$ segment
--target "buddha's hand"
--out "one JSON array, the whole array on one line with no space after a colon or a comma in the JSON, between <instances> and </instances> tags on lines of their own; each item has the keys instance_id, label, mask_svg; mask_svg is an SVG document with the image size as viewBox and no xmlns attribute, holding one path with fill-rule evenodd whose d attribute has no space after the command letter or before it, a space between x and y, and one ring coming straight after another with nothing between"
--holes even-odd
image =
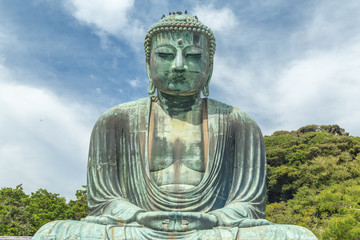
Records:
<instances>
[{"instance_id":1,"label":"buddha's hand","mask_svg":"<svg viewBox=\"0 0 360 240\"><path fill-rule=\"evenodd\" d=\"M207 229L211 229L217 225L217 218L213 215L205 213L191 212L164 212L157 211L153 212L147 212L139 213L136 218L137 222L149 228L161 231L177 232L181 232L194 230Z\"/></svg>"},{"instance_id":2,"label":"buddha's hand","mask_svg":"<svg viewBox=\"0 0 360 240\"><path fill-rule=\"evenodd\" d=\"M275 224L267 220L263 219L244 219L242 220L241 220L238 226L240 228L245 228L259 226L267 225L271 225Z\"/></svg>"}]
</instances>

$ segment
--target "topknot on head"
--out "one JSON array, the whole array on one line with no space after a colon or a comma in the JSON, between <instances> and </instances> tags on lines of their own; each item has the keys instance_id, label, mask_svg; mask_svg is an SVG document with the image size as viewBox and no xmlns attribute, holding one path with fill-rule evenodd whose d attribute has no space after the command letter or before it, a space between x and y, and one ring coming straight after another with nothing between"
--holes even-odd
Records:
<instances>
[{"instance_id":1,"label":"topknot on head","mask_svg":"<svg viewBox=\"0 0 360 240\"><path fill-rule=\"evenodd\" d=\"M209 52L210 60L212 63L214 55L216 46L215 42L215 38L213 33L210 28L205 25L198 20L197 16L193 16L187 15L187 9L184 14L180 11L176 12L169 12L168 16L163 15L160 21L158 22L150 28L146 35L144 45L146 56L146 61L150 61L151 47L151 41L153 36L158 33L163 32L190 32L204 34L208 40L209 44Z\"/></svg>"}]
</instances>

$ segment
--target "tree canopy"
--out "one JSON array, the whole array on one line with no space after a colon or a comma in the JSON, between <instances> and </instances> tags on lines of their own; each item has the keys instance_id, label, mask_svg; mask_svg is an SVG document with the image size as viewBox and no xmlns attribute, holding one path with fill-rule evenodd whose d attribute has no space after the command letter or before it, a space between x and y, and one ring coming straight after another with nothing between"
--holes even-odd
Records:
<instances>
[{"instance_id":1,"label":"tree canopy","mask_svg":"<svg viewBox=\"0 0 360 240\"><path fill-rule=\"evenodd\" d=\"M337 125L310 125L301 128L296 131L278 131L264 138L267 151L267 180L268 185L267 206L267 219L276 223L301 225L310 229L321 239L360 239L360 137L351 136Z\"/></svg>"},{"instance_id":2,"label":"tree canopy","mask_svg":"<svg viewBox=\"0 0 360 240\"><path fill-rule=\"evenodd\" d=\"M65 219L70 219L79 220L88 215L87 201L86 196L86 190L78 190L76 193L76 200L70 200L67 204L64 197L60 197L59 194L50 193L44 189L40 189L34 193L28 195L23 192L22 185L18 185L15 189L9 188L2 188L0 191L0 235L19 236L32 236L43 225L51 221Z\"/></svg>"}]
</instances>

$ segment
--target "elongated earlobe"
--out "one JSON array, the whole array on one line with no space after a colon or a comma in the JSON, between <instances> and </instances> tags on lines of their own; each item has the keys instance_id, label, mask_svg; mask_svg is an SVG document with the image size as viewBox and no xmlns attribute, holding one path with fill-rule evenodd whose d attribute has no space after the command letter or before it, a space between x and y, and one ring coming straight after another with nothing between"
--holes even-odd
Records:
<instances>
[{"instance_id":1,"label":"elongated earlobe","mask_svg":"<svg viewBox=\"0 0 360 240\"><path fill-rule=\"evenodd\" d=\"M206 84L203 89L202 92L202 93L204 97L208 97L209 95L209 86L210 80L212 76L213 66L213 64L210 64L209 67L209 74Z\"/></svg>"},{"instance_id":2,"label":"elongated earlobe","mask_svg":"<svg viewBox=\"0 0 360 240\"><path fill-rule=\"evenodd\" d=\"M210 85L206 84L203 89L202 92L203 96L208 97L209 95L209 86Z\"/></svg>"},{"instance_id":3,"label":"elongated earlobe","mask_svg":"<svg viewBox=\"0 0 360 240\"><path fill-rule=\"evenodd\" d=\"M156 89L151 79L149 79L149 84L148 93L149 95L153 95L155 93L155 89Z\"/></svg>"},{"instance_id":4,"label":"elongated earlobe","mask_svg":"<svg viewBox=\"0 0 360 240\"><path fill-rule=\"evenodd\" d=\"M155 92L156 88L153 83L151 78L150 69L149 61L147 61L146 64L146 69L149 81L149 85L148 92L149 95L153 95Z\"/></svg>"}]
</instances>

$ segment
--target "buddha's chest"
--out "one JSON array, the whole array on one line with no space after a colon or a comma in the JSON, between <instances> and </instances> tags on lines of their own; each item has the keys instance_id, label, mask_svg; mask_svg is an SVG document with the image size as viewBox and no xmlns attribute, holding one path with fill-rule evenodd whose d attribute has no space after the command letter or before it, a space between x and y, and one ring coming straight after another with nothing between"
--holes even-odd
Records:
<instances>
[{"instance_id":1,"label":"buddha's chest","mask_svg":"<svg viewBox=\"0 0 360 240\"><path fill-rule=\"evenodd\" d=\"M201 180L205 171L205 166L203 144L202 121L201 110L186 113L172 117L161 111L154 112L154 123L149 135L150 154L149 159L149 163L150 171L155 181L158 185L179 184L191 185L196 186Z\"/></svg>"},{"instance_id":2,"label":"buddha's chest","mask_svg":"<svg viewBox=\"0 0 360 240\"><path fill-rule=\"evenodd\" d=\"M203 148L201 126L199 126L188 124L182 124L180 127L178 123L173 125L158 125L158 128L154 130L152 138L153 138L152 144L150 167L150 171L156 171L164 169L174 164L177 165L183 165L190 169L197 171L202 171L204 170Z\"/></svg>"}]
</instances>

